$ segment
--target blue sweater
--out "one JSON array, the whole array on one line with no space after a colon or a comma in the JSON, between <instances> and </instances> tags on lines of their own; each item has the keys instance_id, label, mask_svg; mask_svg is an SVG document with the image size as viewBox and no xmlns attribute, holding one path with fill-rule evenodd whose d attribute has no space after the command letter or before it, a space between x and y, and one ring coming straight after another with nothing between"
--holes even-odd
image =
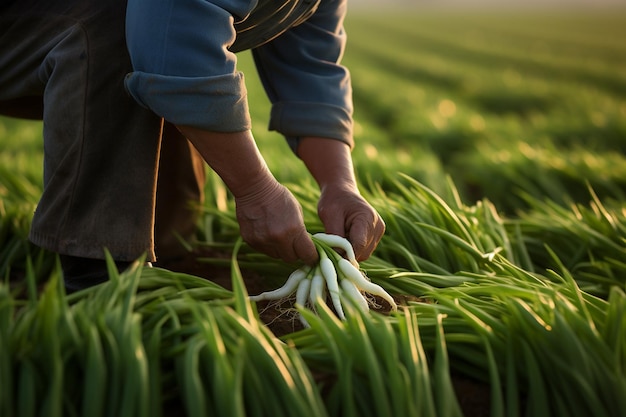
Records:
<instances>
[{"instance_id":1,"label":"blue sweater","mask_svg":"<svg viewBox=\"0 0 626 417\"><path fill-rule=\"evenodd\" d=\"M228 50L236 35L233 23L249 14L256 4L257 0L129 0L127 11L127 42L134 69L125 80L127 90L141 104L172 123L220 132L236 132L251 129L244 75L236 69L236 55ZM319 7L307 21L289 30L270 42L256 48L252 52L262 82L272 104L269 128L283 134L295 150L299 136L318 136L340 140L352 146L352 103L350 78L347 69L340 64L346 41L343 23L348 0L321 0Z\"/></svg>"}]
</instances>

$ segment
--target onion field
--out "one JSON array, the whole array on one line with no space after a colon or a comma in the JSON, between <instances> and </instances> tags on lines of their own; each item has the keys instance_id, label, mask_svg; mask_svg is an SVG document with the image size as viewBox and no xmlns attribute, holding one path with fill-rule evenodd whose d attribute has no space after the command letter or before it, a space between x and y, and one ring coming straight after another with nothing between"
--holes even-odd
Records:
<instances>
[{"instance_id":1,"label":"onion field","mask_svg":"<svg viewBox=\"0 0 626 417\"><path fill-rule=\"evenodd\" d=\"M608 12L445 12L441 11L371 12L356 10L346 21L349 42L343 61L351 70L355 109L355 167L361 190L384 219L388 229L374 255L359 266L369 279L391 295L399 307L392 311L384 299L370 297L367 311L346 300L341 320L331 302L296 307L294 297L271 301L252 301L248 296L280 287L295 267L254 252L239 240L233 202L220 180L210 170L196 240L187 242L189 265L144 267L141 262L97 287L66 296L55 256L27 242L30 220L42 189L42 123L0 117L0 416L357 416L549 416L614 417L626 415L626 40L626 10ZM301 203L309 232L324 231L315 211L318 193L315 183L279 135L266 129L270 107L248 53L241 53L239 65L246 75L255 137L275 176L291 189ZM309 324L302 327L298 314Z\"/></svg>"}]
</instances>

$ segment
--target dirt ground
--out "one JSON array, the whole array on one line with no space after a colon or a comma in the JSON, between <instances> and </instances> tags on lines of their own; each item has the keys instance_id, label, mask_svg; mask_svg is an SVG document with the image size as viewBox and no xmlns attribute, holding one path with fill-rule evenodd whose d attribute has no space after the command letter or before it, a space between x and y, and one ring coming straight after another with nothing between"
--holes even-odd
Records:
<instances>
[{"instance_id":1,"label":"dirt ground","mask_svg":"<svg viewBox=\"0 0 626 417\"><path fill-rule=\"evenodd\" d=\"M232 289L229 266L222 267L209 263L200 261L197 259L222 257L226 259L230 256L204 249L195 251L173 261L158 263L154 265L174 271L186 273L208 279L228 289ZM452 381L461 407L465 417L486 417L490 415L490 386L467 376L452 374ZM272 332L278 337L300 330L302 326L298 320L290 313L291 302L288 300L282 303L257 303L260 317ZM268 287L267 280L255 272L242 269L242 274L249 294L257 294L274 288ZM385 303L381 300L380 305L384 307ZM402 303L403 299L395 301Z\"/></svg>"}]
</instances>

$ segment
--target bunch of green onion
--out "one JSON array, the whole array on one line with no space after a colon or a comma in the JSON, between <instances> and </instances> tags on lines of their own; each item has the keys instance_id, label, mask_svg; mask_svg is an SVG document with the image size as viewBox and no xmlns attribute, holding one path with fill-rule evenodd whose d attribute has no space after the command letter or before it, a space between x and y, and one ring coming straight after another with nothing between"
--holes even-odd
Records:
<instances>
[{"instance_id":1,"label":"bunch of green onion","mask_svg":"<svg viewBox=\"0 0 626 417\"><path fill-rule=\"evenodd\" d=\"M364 311L369 311L369 302L365 295L379 296L389 304L392 310L397 310L397 305L392 296L380 286L370 281L360 269L350 242L341 236L323 233L317 233L311 236L319 255L319 262L315 267L303 266L292 272L284 284L280 288L249 297L253 301L280 300L288 297L295 293L295 307L309 307L313 309L320 303L325 303L329 297L336 313L341 319L345 319L344 302L351 302ZM299 315L300 320L305 327L310 326L303 316ZM344 251L346 258L342 257L334 248Z\"/></svg>"}]
</instances>

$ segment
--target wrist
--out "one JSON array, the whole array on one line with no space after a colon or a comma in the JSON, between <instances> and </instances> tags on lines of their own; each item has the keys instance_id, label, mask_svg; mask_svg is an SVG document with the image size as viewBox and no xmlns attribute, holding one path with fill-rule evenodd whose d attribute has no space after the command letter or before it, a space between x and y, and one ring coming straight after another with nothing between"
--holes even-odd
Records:
<instances>
[{"instance_id":1,"label":"wrist","mask_svg":"<svg viewBox=\"0 0 626 417\"><path fill-rule=\"evenodd\" d=\"M270 173L269 175L261 174L253 178L248 178L248 183L244 186L240 187L235 191L231 189L231 191L235 199L237 206L240 206L254 204L262 200L268 201L280 194L282 187L280 183Z\"/></svg>"},{"instance_id":2,"label":"wrist","mask_svg":"<svg viewBox=\"0 0 626 417\"><path fill-rule=\"evenodd\" d=\"M318 184L322 192L327 188L332 188L356 190L357 186L351 156L351 149L346 143L333 139L313 137L304 137L300 142L298 149L298 155Z\"/></svg>"}]
</instances>

